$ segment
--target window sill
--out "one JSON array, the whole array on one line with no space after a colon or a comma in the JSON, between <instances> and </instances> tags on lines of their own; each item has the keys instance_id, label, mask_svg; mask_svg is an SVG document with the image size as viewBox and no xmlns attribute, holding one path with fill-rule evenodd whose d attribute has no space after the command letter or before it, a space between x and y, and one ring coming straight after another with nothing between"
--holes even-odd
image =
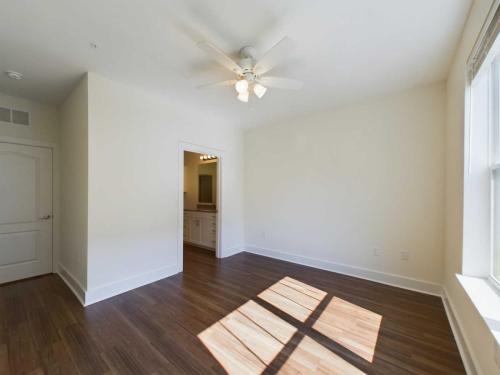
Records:
<instances>
[{"instance_id":1,"label":"window sill","mask_svg":"<svg viewBox=\"0 0 500 375\"><path fill-rule=\"evenodd\" d=\"M500 350L500 294L487 279L456 274L458 280L488 327L496 341L496 349L498 354Z\"/></svg>"}]
</instances>

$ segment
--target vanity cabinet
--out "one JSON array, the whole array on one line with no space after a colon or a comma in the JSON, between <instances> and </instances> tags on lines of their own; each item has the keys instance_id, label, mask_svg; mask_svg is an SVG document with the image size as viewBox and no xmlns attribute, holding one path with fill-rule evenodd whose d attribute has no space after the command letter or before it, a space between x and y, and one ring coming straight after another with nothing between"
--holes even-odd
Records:
<instances>
[{"instance_id":1,"label":"vanity cabinet","mask_svg":"<svg viewBox=\"0 0 500 375\"><path fill-rule=\"evenodd\" d=\"M184 242L195 245L215 250L216 246L217 230L217 214L214 212L192 211L184 211Z\"/></svg>"}]
</instances>

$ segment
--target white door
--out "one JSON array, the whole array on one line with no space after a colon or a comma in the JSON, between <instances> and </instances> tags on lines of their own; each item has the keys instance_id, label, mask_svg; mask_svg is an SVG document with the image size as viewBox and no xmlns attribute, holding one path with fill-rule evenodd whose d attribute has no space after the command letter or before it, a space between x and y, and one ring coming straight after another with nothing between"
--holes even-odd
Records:
<instances>
[{"instance_id":1,"label":"white door","mask_svg":"<svg viewBox=\"0 0 500 375\"><path fill-rule=\"evenodd\" d=\"M0 142L0 283L2 283L52 272L52 150L47 148L18 145Z\"/></svg>"}]
</instances>

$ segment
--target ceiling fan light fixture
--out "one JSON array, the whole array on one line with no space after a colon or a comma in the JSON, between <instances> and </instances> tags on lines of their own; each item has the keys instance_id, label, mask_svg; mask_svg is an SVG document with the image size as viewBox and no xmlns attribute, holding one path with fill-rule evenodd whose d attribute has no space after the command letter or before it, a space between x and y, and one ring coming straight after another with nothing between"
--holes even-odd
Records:
<instances>
[{"instance_id":1,"label":"ceiling fan light fixture","mask_svg":"<svg viewBox=\"0 0 500 375\"><path fill-rule=\"evenodd\" d=\"M239 99L237 100L243 101L241 102L247 103L249 99L249 92L247 91L245 92L239 93L237 98Z\"/></svg>"},{"instance_id":2,"label":"ceiling fan light fixture","mask_svg":"<svg viewBox=\"0 0 500 375\"><path fill-rule=\"evenodd\" d=\"M258 83L254 85L253 89L254 93L259 99L263 97L265 94L267 90L267 88L262 85Z\"/></svg>"},{"instance_id":3,"label":"ceiling fan light fixture","mask_svg":"<svg viewBox=\"0 0 500 375\"><path fill-rule=\"evenodd\" d=\"M267 73L281 62L285 60L293 48L293 43L286 35L259 59L256 58L256 52L254 47L248 46L243 47L240 51L239 59L235 60L220 49L214 45L207 41L199 43L198 46L207 53L214 60L232 72L234 79L227 80L206 85L199 86L199 88L206 87L233 86L237 94L238 100L247 103L252 91L259 99L264 96L269 88L275 88L291 90L298 90L302 88L303 83L296 80L283 77L267 76Z\"/></svg>"},{"instance_id":4,"label":"ceiling fan light fixture","mask_svg":"<svg viewBox=\"0 0 500 375\"><path fill-rule=\"evenodd\" d=\"M241 79L236 82L235 87L236 91L241 95L241 94L248 93L248 89L249 85L247 80L245 79Z\"/></svg>"}]
</instances>

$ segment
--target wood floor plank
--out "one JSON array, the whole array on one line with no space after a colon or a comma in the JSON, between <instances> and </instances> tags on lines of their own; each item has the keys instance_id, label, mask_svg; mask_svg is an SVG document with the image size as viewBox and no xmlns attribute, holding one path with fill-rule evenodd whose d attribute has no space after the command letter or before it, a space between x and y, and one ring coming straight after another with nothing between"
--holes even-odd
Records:
<instances>
[{"instance_id":1,"label":"wood floor plank","mask_svg":"<svg viewBox=\"0 0 500 375\"><path fill-rule=\"evenodd\" d=\"M57 275L48 275L0 286L0 374L211 374L310 374L466 374L440 298L347 276L246 253L219 260L214 258L213 252L185 246L184 272L90 306L84 309Z\"/></svg>"},{"instance_id":2,"label":"wood floor plank","mask_svg":"<svg viewBox=\"0 0 500 375\"><path fill-rule=\"evenodd\" d=\"M79 371L84 374L106 374L110 372L110 369L101 356L97 344L88 333L88 331L80 324L75 324L66 328L63 335L64 340L70 354Z\"/></svg>"}]
</instances>

